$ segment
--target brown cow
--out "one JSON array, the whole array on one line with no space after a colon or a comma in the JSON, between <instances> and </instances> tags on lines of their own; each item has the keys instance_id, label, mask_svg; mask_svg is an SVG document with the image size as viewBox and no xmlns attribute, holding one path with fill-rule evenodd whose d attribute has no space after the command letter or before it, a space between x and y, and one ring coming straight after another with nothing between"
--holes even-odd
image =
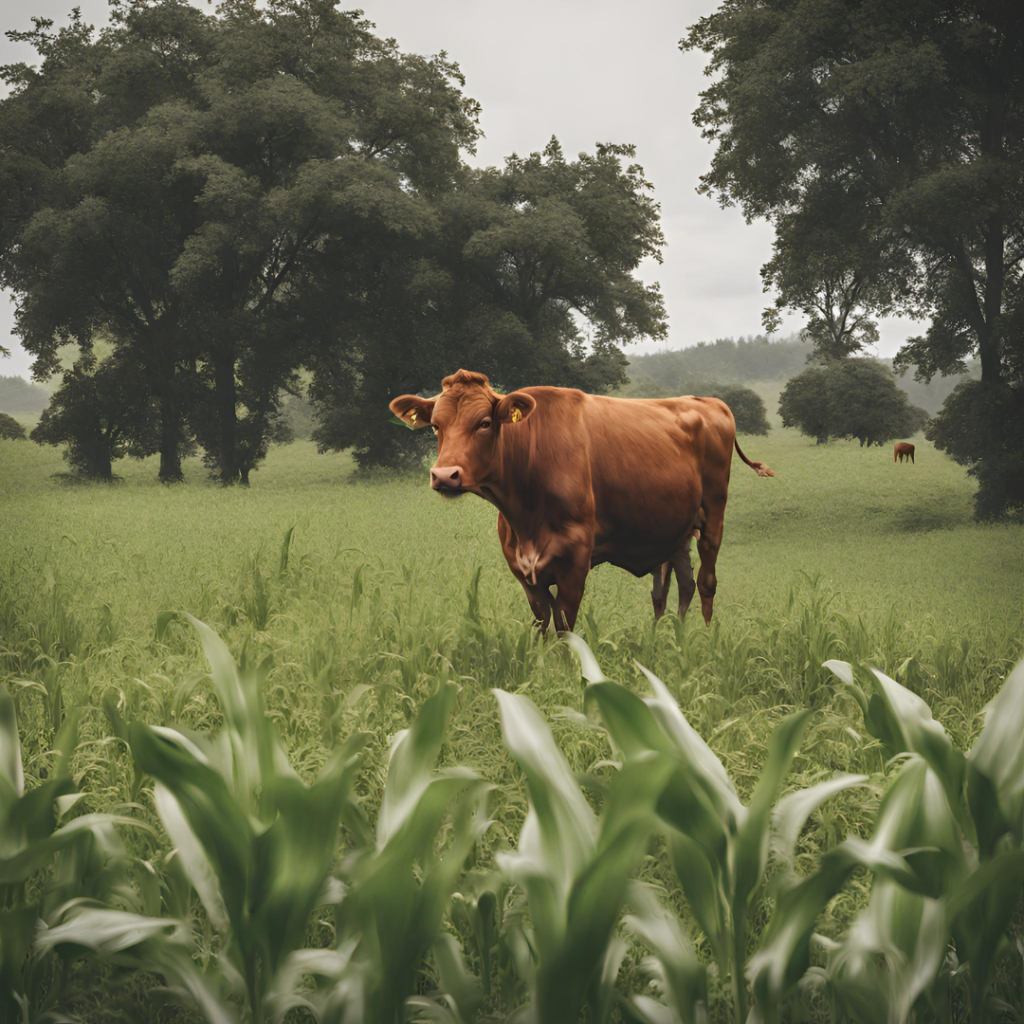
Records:
<instances>
[{"instance_id":1,"label":"brown cow","mask_svg":"<svg viewBox=\"0 0 1024 1024\"><path fill-rule=\"evenodd\" d=\"M438 459L430 472L432 488L450 498L474 492L499 508L498 533L509 568L524 588L539 627L545 631L554 609L556 628L573 629L589 569L607 561L640 577L652 573L655 619L664 612L673 568L680 591L679 615L686 613L695 589L689 551L690 539L696 535L701 563L696 583L705 621L710 623L717 583L714 569L721 541L733 449L761 476L774 476L768 466L748 460L736 443L734 418L726 404L716 398L620 399L590 395L575 389L531 387L502 396L491 389L485 375L462 370L442 380L442 393L430 399L406 394L390 402L391 410L412 428L431 426L438 438Z\"/></svg>"},{"instance_id":2,"label":"brown cow","mask_svg":"<svg viewBox=\"0 0 1024 1024\"><path fill-rule=\"evenodd\" d=\"M915 445L905 442L897 442L894 447L894 464L897 460L902 463L907 457L913 464L914 460Z\"/></svg>"}]
</instances>

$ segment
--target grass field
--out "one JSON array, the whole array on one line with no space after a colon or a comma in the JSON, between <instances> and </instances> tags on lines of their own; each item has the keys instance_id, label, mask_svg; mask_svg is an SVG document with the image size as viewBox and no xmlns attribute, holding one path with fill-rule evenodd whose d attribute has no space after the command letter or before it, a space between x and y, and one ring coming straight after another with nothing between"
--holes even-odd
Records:
<instances>
[{"instance_id":1,"label":"grass field","mask_svg":"<svg viewBox=\"0 0 1024 1024\"><path fill-rule=\"evenodd\" d=\"M426 477L359 482L347 457L318 455L307 441L273 450L248 490L213 487L197 460L188 463L186 486L160 487L154 462L121 462L122 482L113 486L58 484L51 475L63 468L57 453L29 443L0 441L0 677L16 695L28 784L44 775L61 706L84 709L73 769L92 811L128 804L156 830L130 840L150 859L167 848L147 795L135 787L130 760L111 741L102 698L114 698L124 717L197 729L216 729L220 713L194 633L177 622L156 624L162 611L184 610L214 627L236 656L272 656L265 697L296 769L307 779L322 766L339 737L363 727L374 737L357 789L371 820L379 803L389 741L445 679L461 687L441 761L473 768L495 788L489 808L494 822L479 845L478 864L514 845L527 808L523 776L503 745L493 687L529 695L548 720L573 770L596 779L607 777L608 741L576 720L584 705L579 665L561 642L535 643L526 599L501 558L492 507L473 497L445 503L428 490ZM977 525L971 521L972 484L964 471L917 437L917 465L893 465L891 450L840 443L818 446L778 427L766 438L743 438L745 453L772 466L777 477L762 480L735 459L721 555L714 622L706 629L695 606L683 624L670 614L654 627L647 581L603 565L590 575L578 627L609 677L641 691L638 661L664 680L695 728L721 757L745 801L765 760L767 737L784 714L798 707L815 710L789 780L804 786L839 771L867 773L879 784L842 793L814 818L800 841L802 863L849 833L862 834L876 811L887 758L865 732L857 705L821 664L829 658L870 662L925 698L958 747L967 751L982 725L981 712L1024 651L1024 529L1017 525ZM138 992L128 987L113 1002L83 975L78 1009L92 1019L141 1018ZM862 903L866 882L858 875L830 905L817 930L838 936ZM642 872L674 889L653 846ZM639 986L638 953L628 955L620 984ZM1002 995L1020 1000L1019 973Z\"/></svg>"}]
</instances>

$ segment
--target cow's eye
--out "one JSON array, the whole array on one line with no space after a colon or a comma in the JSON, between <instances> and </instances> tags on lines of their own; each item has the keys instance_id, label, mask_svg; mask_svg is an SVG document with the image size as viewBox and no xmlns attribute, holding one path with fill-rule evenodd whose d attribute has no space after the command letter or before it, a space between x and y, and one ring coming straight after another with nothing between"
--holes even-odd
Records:
<instances>
[{"instance_id":1,"label":"cow's eye","mask_svg":"<svg viewBox=\"0 0 1024 1024\"><path fill-rule=\"evenodd\" d=\"M490 419L483 419L479 425L480 429L485 430L490 428L492 424Z\"/></svg>"}]
</instances>

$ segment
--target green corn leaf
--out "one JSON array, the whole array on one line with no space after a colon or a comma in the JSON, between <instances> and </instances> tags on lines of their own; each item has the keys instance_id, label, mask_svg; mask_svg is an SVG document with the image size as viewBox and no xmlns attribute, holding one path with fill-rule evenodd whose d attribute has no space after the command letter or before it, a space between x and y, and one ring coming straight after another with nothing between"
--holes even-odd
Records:
<instances>
[{"instance_id":1,"label":"green corn leaf","mask_svg":"<svg viewBox=\"0 0 1024 1024\"><path fill-rule=\"evenodd\" d=\"M393 742L384 794L377 828L379 844L386 843L389 836L400 828L405 820L414 809L431 781L457 694L457 686L453 683L446 683L422 705L411 728L399 733Z\"/></svg>"},{"instance_id":2,"label":"green corn leaf","mask_svg":"<svg viewBox=\"0 0 1024 1024\"><path fill-rule=\"evenodd\" d=\"M650 949L654 957L644 965L653 972L661 990L663 1003L644 996L632 996L633 1008L647 1021L670 1021L674 1024L706 1024L708 1001L707 974L705 966L698 958L689 939L677 918L662 906L647 887L634 883L630 890L629 901L633 913L624 918L625 926Z\"/></svg>"},{"instance_id":3,"label":"green corn leaf","mask_svg":"<svg viewBox=\"0 0 1024 1024\"><path fill-rule=\"evenodd\" d=\"M134 827L146 827L143 823L128 817L102 813L81 815L45 836L36 839L9 858L0 858L0 885L16 885L22 883L38 870L48 864L54 853L99 825L118 824Z\"/></svg>"},{"instance_id":4,"label":"green corn leaf","mask_svg":"<svg viewBox=\"0 0 1024 1024\"><path fill-rule=\"evenodd\" d=\"M580 661L582 676L589 683L599 683L607 681L597 662L590 648L584 640L576 634L571 632L566 632L562 638ZM591 618L588 618L588 624L592 638L598 634Z\"/></svg>"},{"instance_id":5,"label":"green corn leaf","mask_svg":"<svg viewBox=\"0 0 1024 1024\"><path fill-rule=\"evenodd\" d=\"M434 941L432 949L437 970L440 990L454 1006L454 1013L448 1010L456 1022L469 1022L474 1020L477 1012L484 1001L484 992L479 981L466 967L461 948L456 938L447 932L438 935Z\"/></svg>"},{"instance_id":6,"label":"green corn leaf","mask_svg":"<svg viewBox=\"0 0 1024 1024\"><path fill-rule=\"evenodd\" d=\"M6 810L14 801L22 796L24 791L24 780L20 745L14 701L5 687L0 686L0 823Z\"/></svg>"},{"instance_id":7,"label":"green corn leaf","mask_svg":"<svg viewBox=\"0 0 1024 1024\"><path fill-rule=\"evenodd\" d=\"M131 748L142 769L159 781L173 798L188 829L192 832L217 882L228 918L237 924L244 920L248 878L251 868L253 832L250 822L219 773L197 759L195 746L171 730L156 731L137 721L130 726ZM209 876L196 852L196 845L185 839L174 811L163 823L169 834L176 828L175 843L186 843L183 862L199 893L212 901L207 910L216 915L217 899L208 886L205 894L200 887ZM171 805L165 799L158 809L167 810Z\"/></svg>"},{"instance_id":8,"label":"green corn leaf","mask_svg":"<svg viewBox=\"0 0 1024 1024\"><path fill-rule=\"evenodd\" d=\"M494 689L499 705L504 743L519 763L527 777L532 803L515 853L503 857L510 871L523 878L543 877L552 866L557 866L551 877L555 897L560 905L565 906L573 879L589 860L595 847L598 829L597 819L585 799L566 761L554 742L547 724L532 702L524 696Z\"/></svg>"},{"instance_id":9,"label":"green corn leaf","mask_svg":"<svg viewBox=\"0 0 1024 1024\"><path fill-rule=\"evenodd\" d=\"M800 834L810 815L823 803L838 792L868 783L868 777L863 775L837 774L832 778L805 789L795 791L781 798L772 810L772 836L770 842L770 853L787 874L792 872L797 842Z\"/></svg>"},{"instance_id":10,"label":"green corn leaf","mask_svg":"<svg viewBox=\"0 0 1024 1024\"><path fill-rule=\"evenodd\" d=\"M638 665L652 687L654 696L646 700L665 735L673 745L675 753L700 775L721 814L723 821L739 822L745 814L745 809L740 802L722 763L686 719L665 685L644 667Z\"/></svg>"},{"instance_id":11,"label":"green corn leaf","mask_svg":"<svg viewBox=\"0 0 1024 1024\"><path fill-rule=\"evenodd\" d=\"M70 908L60 923L38 933L35 945L40 953L59 948L67 955L79 951L87 951L115 965L159 973L186 992L209 1024L235 1024L237 1016L231 1007L224 1003L195 965L189 927L185 922L164 918L152 918L117 910L77 906Z\"/></svg>"},{"instance_id":12,"label":"green corn leaf","mask_svg":"<svg viewBox=\"0 0 1024 1024\"><path fill-rule=\"evenodd\" d=\"M828 973L834 999L851 1018L905 1024L911 1019L915 1003L921 995L933 987L948 946L946 909L942 902L912 893L885 879L874 882L869 906L857 916L848 934L829 955Z\"/></svg>"},{"instance_id":13,"label":"green corn leaf","mask_svg":"<svg viewBox=\"0 0 1024 1024\"><path fill-rule=\"evenodd\" d=\"M960 959L970 963L970 983L977 1001L984 998L1010 923L1020 904L1024 885L1024 851L1019 848L1004 848L978 867L965 881L952 890L949 899L949 915Z\"/></svg>"},{"instance_id":14,"label":"green corn leaf","mask_svg":"<svg viewBox=\"0 0 1024 1024\"><path fill-rule=\"evenodd\" d=\"M869 732L886 746L890 755L912 752L923 756L942 782L951 808L968 837L973 837L973 827L963 808L963 792L966 775L966 763L963 754L954 747L943 727L935 720L926 702L894 680L876 669L867 670L838 661L827 661L822 665L851 687L855 678L861 683L862 691L871 694L864 720Z\"/></svg>"},{"instance_id":15,"label":"green corn leaf","mask_svg":"<svg viewBox=\"0 0 1024 1024\"><path fill-rule=\"evenodd\" d=\"M991 856L1000 837L1006 832L1012 832L1017 846L1024 842L1024 744L1020 741L1024 733L1024 661L1020 661L1010 674L999 692L986 709L984 726L974 746L968 754L968 799L973 818L978 825L979 839L983 856Z\"/></svg>"},{"instance_id":16,"label":"green corn leaf","mask_svg":"<svg viewBox=\"0 0 1024 1024\"><path fill-rule=\"evenodd\" d=\"M736 834L733 854L735 878L733 900L733 918L745 917L748 898L759 883L767 864L769 848L771 812L779 789L799 746L810 712L802 711L788 716L775 729L769 741L767 759L754 791L747 813Z\"/></svg>"}]
</instances>

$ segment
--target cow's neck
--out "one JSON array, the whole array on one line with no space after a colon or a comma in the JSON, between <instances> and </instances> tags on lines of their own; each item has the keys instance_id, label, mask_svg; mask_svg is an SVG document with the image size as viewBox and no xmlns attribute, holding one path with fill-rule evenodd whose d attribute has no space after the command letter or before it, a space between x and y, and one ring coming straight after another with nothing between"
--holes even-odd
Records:
<instances>
[{"instance_id":1,"label":"cow's neck","mask_svg":"<svg viewBox=\"0 0 1024 1024\"><path fill-rule=\"evenodd\" d=\"M534 448L539 424L529 423L530 430L515 436L501 438L496 455L496 469L480 487L481 495L501 512L518 536L535 536L562 511L563 499L554 486L554 476L560 467L553 467L543 458L538 458ZM539 419L540 408L533 415Z\"/></svg>"}]
</instances>

